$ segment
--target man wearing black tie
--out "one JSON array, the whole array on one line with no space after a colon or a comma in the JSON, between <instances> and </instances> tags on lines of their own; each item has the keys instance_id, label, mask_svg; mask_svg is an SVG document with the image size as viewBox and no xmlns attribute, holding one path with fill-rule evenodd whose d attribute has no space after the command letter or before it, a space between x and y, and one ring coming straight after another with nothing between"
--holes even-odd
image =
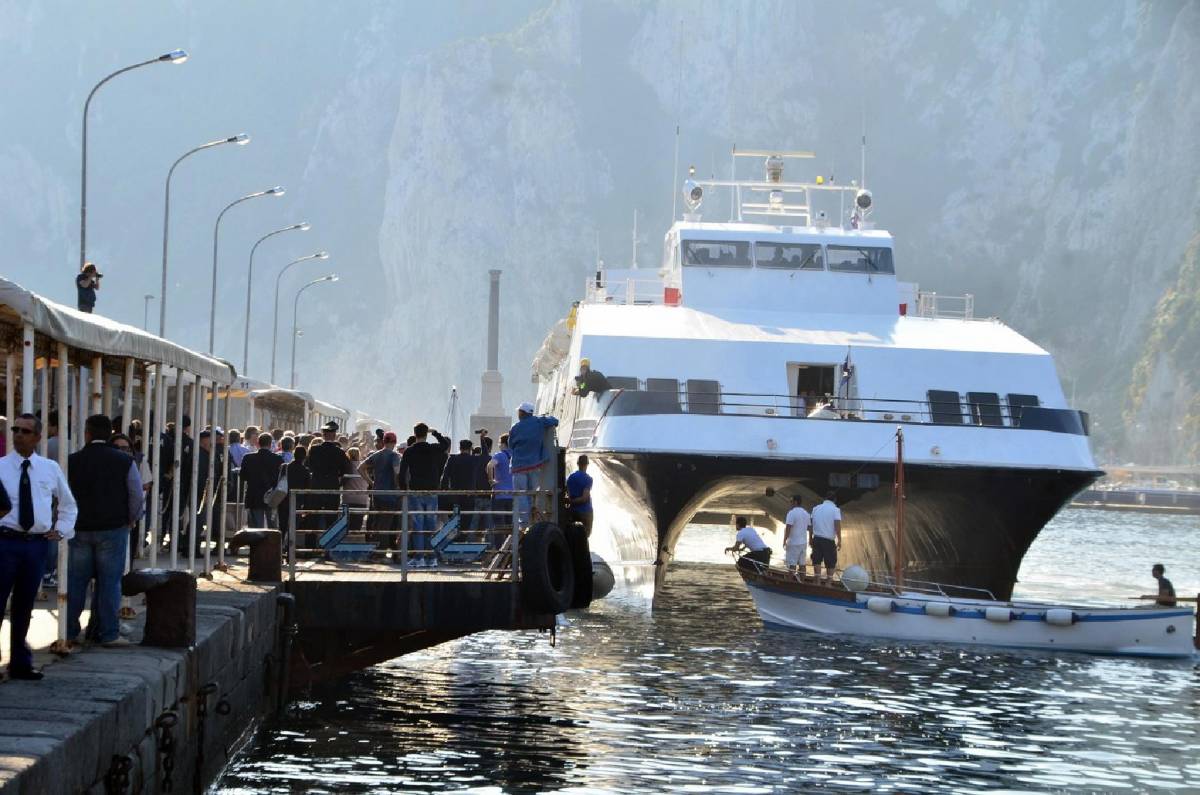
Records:
<instances>
[{"instance_id":1,"label":"man wearing black tie","mask_svg":"<svg viewBox=\"0 0 1200 795\"><path fill-rule=\"evenodd\" d=\"M48 541L73 538L77 506L66 479L57 463L36 454L35 449L41 438L41 421L27 412L12 422L13 449L0 460L0 483L12 508L0 518L0 606L7 604L11 593L9 676L14 679L40 680L43 673L33 670L31 650L26 643L26 637L47 554ZM56 521L52 514L53 499L58 501Z\"/></svg>"}]
</instances>

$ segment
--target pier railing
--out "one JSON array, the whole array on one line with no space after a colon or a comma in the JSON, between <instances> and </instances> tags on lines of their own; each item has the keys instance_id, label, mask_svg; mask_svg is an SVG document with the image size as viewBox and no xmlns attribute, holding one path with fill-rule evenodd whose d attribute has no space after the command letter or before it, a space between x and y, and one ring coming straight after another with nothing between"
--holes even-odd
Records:
<instances>
[{"instance_id":1,"label":"pier railing","mask_svg":"<svg viewBox=\"0 0 1200 795\"><path fill-rule=\"evenodd\" d=\"M512 490L512 499L498 503L493 492L469 490L378 490L290 489L285 503L288 580L294 581L304 561L320 561L322 568L360 569L369 564L385 564L398 572L405 583L415 571L520 581L520 544L523 529L553 517L554 490ZM335 544L326 532L336 524L341 538Z\"/></svg>"}]
</instances>

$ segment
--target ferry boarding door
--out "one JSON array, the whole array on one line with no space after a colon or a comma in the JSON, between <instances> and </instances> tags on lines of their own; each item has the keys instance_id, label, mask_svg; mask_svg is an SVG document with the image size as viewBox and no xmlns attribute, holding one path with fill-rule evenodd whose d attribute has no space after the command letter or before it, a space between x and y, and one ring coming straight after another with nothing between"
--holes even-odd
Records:
<instances>
[{"instance_id":1,"label":"ferry boarding door","mask_svg":"<svg viewBox=\"0 0 1200 795\"><path fill-rule=\"evenodd\" d=\"M788 363L788 381L791 388L792 416L806 416L813 411L818 404L827 402L836 395L836 383L835 366L823 364Z\"/></svg>"}]
</instances>

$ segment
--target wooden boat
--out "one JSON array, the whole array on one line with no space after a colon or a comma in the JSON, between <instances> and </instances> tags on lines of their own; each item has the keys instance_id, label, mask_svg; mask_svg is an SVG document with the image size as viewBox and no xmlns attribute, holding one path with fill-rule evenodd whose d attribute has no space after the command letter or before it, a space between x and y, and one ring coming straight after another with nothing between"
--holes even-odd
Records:
<instances>
[{"instance_id":1,"label":"wooden boat","mask_svg":"<svg viewBox=\"0 0 1200 795\"><path fill-rule=\"evenodd\" d=\"M997 600L988 591L904 579L904 519L903 431L898 428L895 490L897 507L895 568L891 574L871 576L859 566L850 566L835 580L824 583L743 557L736 563L764 623L829 634L846 634L902 640L1039 649L1109 655L1156 657L1191 657L1194 653L1195 616L1189 608L1160 606L1112 607Z\"/></svg>"}]
</instances>

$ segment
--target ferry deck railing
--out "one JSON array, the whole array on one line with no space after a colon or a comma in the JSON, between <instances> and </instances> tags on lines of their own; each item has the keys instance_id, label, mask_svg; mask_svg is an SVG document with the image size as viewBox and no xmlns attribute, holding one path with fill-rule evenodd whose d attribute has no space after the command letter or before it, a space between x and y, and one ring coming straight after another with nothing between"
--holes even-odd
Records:
<instances>
[{"instance_id":1,"label":"ferry deck railing","mask_svg":"<svg viewBox=\"0 0 1200 795\"><path fill-rule=\"evenodd\" d=\"M871 572L864 590L878 592L886 592L896 596L902 596L906 594L924 596L936 596L948 599L952 598L997 601L993 592L984 588L956 585L915 579L905 578L902 586L898 586L892 574ZM746 557L741 557L736 560L741 565L749 566L758 573L787 578L799 583L815 583L819 578L785 568L777 567ZM836 568L832 581L840 584L844 569Z\"/></svg>"},{"instance_id":2,"label":"ferry deck railing","mask_svg":"<svg viewBox=\"0 0 1200 795\"><path fill-rule=\"evenodd\" d=\"M819 397L758 393L697 390L682 381L676 390L614 389L587 404L584 397L572 431L572 445L578 446L578 426L595 430L602 419L627 416L688 414L775 418L924 424L1037 430L1088 435L1089 415L1074 409L1059 409L1019 403L997 396L996 402L947 398L943 401L823 396Z\"/></svg>"},{"instance_id":3,"label":"ferry deck railing","mask_svg":"<svg viewBox=\"0 0 1200 795\"><path fill-rule=\"evenodd\" d=\"M966 320L974 320L974 294L954 295L943 295L936 292L918 291L917 296L916 315L923 318L946 318Z\"/></svg>"}]
</instances>

